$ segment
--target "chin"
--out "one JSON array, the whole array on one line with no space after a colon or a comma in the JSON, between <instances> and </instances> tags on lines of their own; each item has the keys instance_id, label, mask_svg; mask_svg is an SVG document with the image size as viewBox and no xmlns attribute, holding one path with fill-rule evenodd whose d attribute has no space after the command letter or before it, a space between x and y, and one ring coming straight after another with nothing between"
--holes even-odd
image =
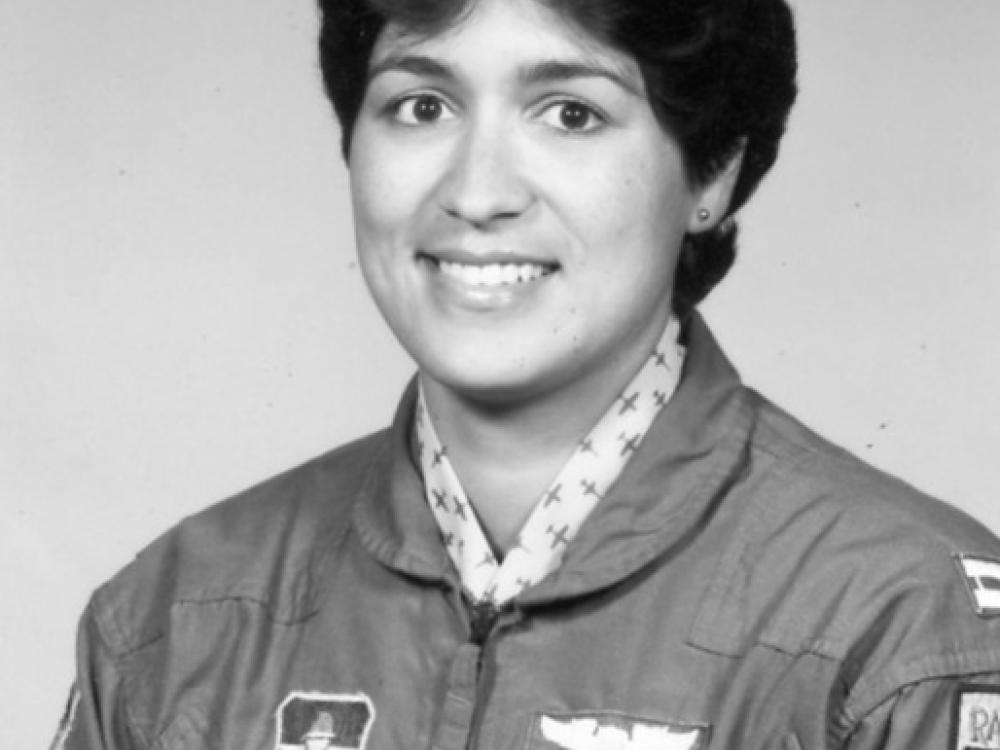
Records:
<instances>
[{"instance_id":1,"label":"chin","mask_svg":"<svg viewBox=\"0 0 1000 750\"><path fill-rule=\"evenodd\" d=\"M524 382L523 378L509 376L495 371L484 373L446 373L439 375L431 372L423 371L426 376L431 378L446 389L467 399L487 403L503 404L529 397L534 389L530 382Z\"/></svg>"},{"instance_id":2,"label":"chin","mask_svg":"<svg viewBox=\"0 0 1000 750\"><path fill-rule=\"evenodd\" d=\"M548 368L538 367L528 370L523 363L513 363L507 361L502 364L473 369L467 368L441 369L420 368L423 376L436 382L438 386L467 402L494 409L509 409L529 406L565 389L573 382L574 368L552 366Z\"/></svg>"},{"instance_id":3,"label":"chin","mask_svg":"<svg viewBox=\"0 0 1000 750\"><path fill-rule=\"evenodd\" d=\"M448 391L466 400L498 406L514 404L525 401L546 390L547 378L538 373L527 373L523 366L507 361L501 363L479 362L476 367L469 367L467 361L461 364L429 363L420 367L422 375Z\"/></svg>"}]
</instances>

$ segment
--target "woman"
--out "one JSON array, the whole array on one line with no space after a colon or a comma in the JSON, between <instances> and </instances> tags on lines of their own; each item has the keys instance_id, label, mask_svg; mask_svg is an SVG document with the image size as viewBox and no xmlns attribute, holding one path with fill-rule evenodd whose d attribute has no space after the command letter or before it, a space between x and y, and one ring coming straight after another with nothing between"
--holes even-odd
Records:
<instances>
[{"instance_id":1,"label":"woman","mask_svg":"<svg viewBox=\"0 0 1000 750\"><path fill-rule=\"evenodd\" d=\"M298 747L319 726L334 747L535 748L1000 747L1000 648L998 641L1000 543L974 522L857 462L742 386L694 309L732 262L736 229L731 219L772 163L794 93L794 46L790 13L781 0L650 2L491 0L464 3L323 1L322 69L342 126L362 266L373 298L420 369L389 430L350 444L180 524L96 594L81 625L80 678L60 743L68 747Z\"/></svg>"}]
</instances>

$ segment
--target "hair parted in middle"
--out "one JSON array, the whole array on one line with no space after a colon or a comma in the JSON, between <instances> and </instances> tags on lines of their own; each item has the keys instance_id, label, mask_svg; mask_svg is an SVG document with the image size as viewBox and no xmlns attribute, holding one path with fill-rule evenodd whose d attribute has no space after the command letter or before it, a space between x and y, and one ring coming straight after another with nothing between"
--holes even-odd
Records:
<instances>
[{"instance_id":1,"label":"hair parted in middle","mask_svg":"<svg viewBox=\"0 0 1000 750\"><path fill-rule=\"evenodd\" d=\"M546 6L597 39L632 56L638 64L652 110L664 129L676 140L682 152L688 179L695 185L708 183L742 151L742 161L725 218L713 230L685 236L674 283L673 304L676 314L684 318L728 272L735 258L737 226L729 217L745 203L774 162L796 92L796 44L792 14L785 0L532 0ZM389 20L428 34L457 24L474 7L476 0L321 0L320 61L325 87L341 125L342 153L349 160L353 129L365 92L369 62L378 34Z\"/></svg>"}]
</instances>

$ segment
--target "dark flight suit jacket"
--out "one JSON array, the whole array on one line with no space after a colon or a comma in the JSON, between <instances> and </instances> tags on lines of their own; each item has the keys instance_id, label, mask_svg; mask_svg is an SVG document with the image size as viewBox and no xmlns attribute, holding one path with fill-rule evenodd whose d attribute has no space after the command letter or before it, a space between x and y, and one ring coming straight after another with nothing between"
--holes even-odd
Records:
<instances>
[{"instance_id":1,"label":"dark flight suit jacket","mask_svg":"<svg viewBox=\"0 0 1000 750\"><path fill-rule=\"evenodd\" d=\"M697 315L685 329L688 356L681 384L616 484L588 518L559 569L498 612L468 606L445 551L408 447L414 388L405 395L392 428L341 448L179 523L94 594L80 626L77 689L60 737L66 748L248 749L326 747L396 749L679 748L757 750L1000 748L1000 572L1000 542L980 524L833 447L742 384Z\"/></svg>"}]
</instances>

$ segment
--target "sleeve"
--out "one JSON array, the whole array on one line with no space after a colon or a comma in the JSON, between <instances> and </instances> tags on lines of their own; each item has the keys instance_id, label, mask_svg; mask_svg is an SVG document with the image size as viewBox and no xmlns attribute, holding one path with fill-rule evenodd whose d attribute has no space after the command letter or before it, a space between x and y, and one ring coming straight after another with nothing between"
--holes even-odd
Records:
<instances>
[{"instance_id":1,"label":"sleeve","mask_svg":"<svg viewBox=\"0 0 1000 750\"><path fill-rule=\"evenodd\" d=\"M77 674L66 708L50 750L130 750L136 746L131 740L124 714L122 682L113 657L106 645L94 620L91 605L84 614L79 627L77 645Z\"/></svg>"},{"instance_id":2,"label":"sleeve","mask_svg":"<svg viewBox=\"0 0 1000 750\"><path fill-rule=\"evenodd\" d=\"M1000 672L988 672L969 675L925 680L903 687L888 700L876 707L860 721L844 746L848 750L991 750L1000 747Z\"/></svg>"}]
</instances>

